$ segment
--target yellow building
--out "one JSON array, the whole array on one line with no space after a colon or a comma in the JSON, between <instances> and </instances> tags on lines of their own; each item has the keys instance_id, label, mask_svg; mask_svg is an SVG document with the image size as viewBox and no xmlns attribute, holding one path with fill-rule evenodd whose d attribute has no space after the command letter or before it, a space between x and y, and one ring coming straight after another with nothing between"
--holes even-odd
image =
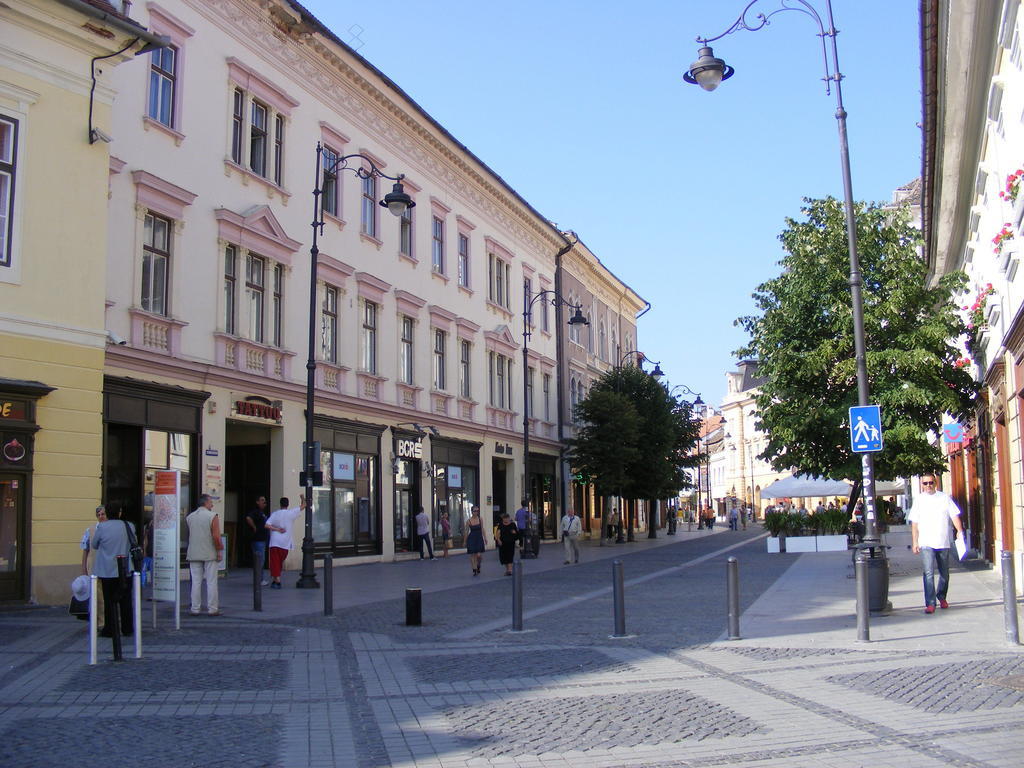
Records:
<instances>
[{"instance_id":1,"label":"yellow building","mask_svg":"<svg viewBox=\"0 0 1024 768\"><path fill-rule=\"evenodd\" d=\"M105 0L8 0L0 6L0 301L0 601L54 602L65 598L80 561L79 541L100 499L103 367L108 336L104 326L106 258L109 115L114 93L107 84L105 72L159 41Z\"/></svg>"}]
</instances>

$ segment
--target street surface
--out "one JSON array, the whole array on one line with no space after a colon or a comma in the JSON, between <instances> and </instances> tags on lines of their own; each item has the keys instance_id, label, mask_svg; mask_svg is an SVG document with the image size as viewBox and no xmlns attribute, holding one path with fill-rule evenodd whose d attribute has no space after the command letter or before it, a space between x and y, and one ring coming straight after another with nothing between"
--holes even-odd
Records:
<instances>
[{"instance_id":1,"label":"street surface","mask_svg":"<svg viewBox=\"0 0 1024 768\"><path fill-rule=\"evenodd\" d=\"M143 658L111 662L109 640L100 640L100 665L89 667L85 625L58 608L0 612L0 766L333 766L535 767L804 766L1020 766L1024 745L1024 653L1006 643L999 580L991 571L953 571L949 610L924 615L918 566L904 528L889 534L893 613L871 619L871 643L856 643L853 569L849 553L767 554L762 529L691 531L602 548L585 542L580 566L563 566L561 545L543 544L540 559L524 561L524 632L511 632L511 586L492 551L486 552L482 576L474 579L464 553L440 560L339 567L334 571L335 616L322 616L322 590L295 590L295 573L285 574L286 590L263 590L263 613L252 612L251 578L237 571L221 582L222 617L185 615L177 632L168 606L160 605L157 630L152 629L152 603L144 604ZM731 555L740 560L741 641L726 641L725 560ZM613 639L612 558L624 562L627 637ZM423 626L405 627L404 588L423 588Z\"/></svg>"}]
</instances>

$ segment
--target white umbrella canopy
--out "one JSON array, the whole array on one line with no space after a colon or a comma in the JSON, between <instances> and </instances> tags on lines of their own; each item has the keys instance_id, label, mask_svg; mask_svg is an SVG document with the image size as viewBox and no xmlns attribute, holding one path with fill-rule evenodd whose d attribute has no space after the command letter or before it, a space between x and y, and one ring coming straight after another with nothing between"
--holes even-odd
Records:
<instances>
[{"instance_id":1,"label":"white umbrella canopy","mask_svg":"<svg viewBox=\"0 0 1024 768\"><path fill-rule=\"evenodd\" d=\"M779 480L765 487L760 493L761 499L841 496L849 497L852 487L849 482L838 480L833 480L802 474L795 474L789 477ZM878 481L876 485L876 495L894 495L904 493L903 481L894 481L884 482Z\"/></svg>"}]
</instances>

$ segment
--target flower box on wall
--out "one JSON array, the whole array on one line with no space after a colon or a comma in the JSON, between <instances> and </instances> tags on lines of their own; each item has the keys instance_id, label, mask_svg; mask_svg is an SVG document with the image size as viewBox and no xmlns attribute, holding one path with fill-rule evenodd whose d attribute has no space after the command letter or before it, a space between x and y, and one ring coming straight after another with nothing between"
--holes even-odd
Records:
<instances>
[{"instance_id":1,"label":"flower box on wall","mask_svg":"<svg viewBox=\"0 0 1024 768\"><path fill-rule=\"evenodd\" d=\"M791 553L797 553L816 552L817 548L816 541L817 537L813 536L786 536L786 552Z\"/></svg>"},{"instance_id":2,"label":"flower box on wall","mask_svg":"<svg viewBox=\"0 0 1024 768\"><path fill-rule=\"evenodd\" d=\"M830 551L846 551L848 547L846 534L839 535L820 535L816 537L816 543L817 551L821 552Z\"/></svg>"},{"instance_id":3,"label":"flower box on wall","mask_svg":"<svg viewBox=\"0 0 1024 768\"><path fill-rule=\"evenodd\" d=\"M767 539L767 553L778 553L782 551L780 547L780 537L769 536Z\"/></svg>"}]
</instances>

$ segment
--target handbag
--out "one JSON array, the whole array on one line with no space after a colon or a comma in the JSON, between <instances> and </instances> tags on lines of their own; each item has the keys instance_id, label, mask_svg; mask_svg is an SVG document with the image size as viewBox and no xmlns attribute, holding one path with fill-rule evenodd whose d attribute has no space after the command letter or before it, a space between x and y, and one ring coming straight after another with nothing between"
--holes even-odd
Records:
<instances>
[{"instance_id":1,"label":"handbag","mask_svg":"<svg viewBox=\"0 0 1024 768\"><path fill-rule=\"evenodd\" d=\"M139 546L133 530L127 520L122 520L125 526L128 534L129 544L129 556L133 571L137 572L141 572L143 568L143 562L144 554L142 548Z\"/></svg>"}]
</instances>

